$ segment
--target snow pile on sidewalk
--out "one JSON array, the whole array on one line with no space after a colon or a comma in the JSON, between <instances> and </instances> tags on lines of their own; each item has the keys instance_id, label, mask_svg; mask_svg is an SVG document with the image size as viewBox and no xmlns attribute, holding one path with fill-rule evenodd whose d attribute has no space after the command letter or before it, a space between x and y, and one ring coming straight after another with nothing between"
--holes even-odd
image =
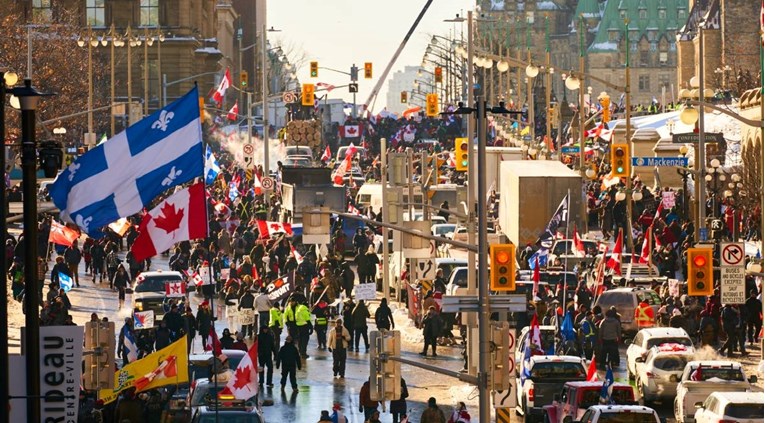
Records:
<instances>
[{"instance_id":1,"label":"snow pile on sidewalk","mask_svg":"<svg viewBox=\"0 0 765 423\"><path fill-rule=\"evenodd\" d=\"M424 342L424 337L421 329L417 328L412 320L408 316L408 312L406 308L399 308L398 304L392 302L390 306L393 313L394 320L396 325L396 329L400 331L402 339L405 342L421 346Z\"/></svg>"},{"instance_id":2,"label":"snow pile on sidewalk","mask_svg":"<svg viewBox=\"0 0 765 423\"><path fill-rule=\"evenodd\" d=\"M449 387L449 397L450 395L452 405L457 404L460 400L466 404L469 413L476 418L478 417L478 391L477 387L469 384L462 384ZM440 405L446 405L445 403Z\"/></svg>"}]
</instances>

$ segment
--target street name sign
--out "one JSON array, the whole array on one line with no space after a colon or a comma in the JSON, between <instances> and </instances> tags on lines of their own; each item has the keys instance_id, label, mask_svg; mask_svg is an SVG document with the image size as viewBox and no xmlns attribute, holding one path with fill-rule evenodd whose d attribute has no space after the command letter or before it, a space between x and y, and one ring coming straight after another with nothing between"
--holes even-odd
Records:
<instances>
[{"instance_id":1,"label":"street name sign","mask_svg":"<svg viewBox=\"0 0 765 423\"><path fill-rule=\"evenodd\" d=\"M512 294L508 295L493 295L490 299L490 306L491 312L523 312L527 310L526 300L526 296L522 294ZM450 313L455 312L477 312L479 303L478 297L465 295L452 295L448 296L444 296L442 300L442 311Z\"/></svg>"},{"instance_id":2,"label":"street name sign","mask_svg":"<svg viewBox=\"0 0 765 423\"><path fill-rule=\"evenodd\" d=\"M652 167L656 166L661 167L667 167L678 166L685 167L688 165L689 159L686 157L632 157L632 165L639 167Z\"/></svg>"},{"instance_id":3,"label":"street name sign","mask_svg":"<svg viewBox=\"0 0 765 423\"><path fill-rule=\"evenodd\" d=\"M561 153L564 154L574 154L579 153L580 149L579 150L579 146L564 146L562 147L561 148Z\"/></svg>"},{"instance_id":4,"label":"street name sign","mask_svg":"<svg viewBox=\"0 0 765 423\"><path fill-rule=\"evenodd\" d=\"M691 133L672 134L672 144L691 144L698 143L700 137L698 133L691 132ZM720 144L724 143L723 133L704 133L704 143L716 143Z\"/></svg>"}]
</instances>

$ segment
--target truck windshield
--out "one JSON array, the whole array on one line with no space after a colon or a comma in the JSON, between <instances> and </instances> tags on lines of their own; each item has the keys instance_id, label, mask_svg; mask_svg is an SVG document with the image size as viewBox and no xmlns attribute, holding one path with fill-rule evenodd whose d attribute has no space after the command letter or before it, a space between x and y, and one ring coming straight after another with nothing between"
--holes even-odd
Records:
<instances>
[{"instance_id":1,"label":"truck windshield","mask_svg":"<svg viewBox=\"0 0 765 423\"><path fill-rule=\"evenodd\" d=\"M700 374L702 382L704 381L715 378L723 380L734 381L744 381L744 374L740 369L736 368L720 368L702 367ZM691 370L691 375L696 370L695 368Z\"/></svg>"},{"instance_id":2,"label":"truck windshield","mask_svg":"<svg viewBox=\"0 0 765 423\"><path fill-rule=\"evenodd\" d=\"M545 379L549 378L556 379L568 379L572 378L577 379L582 379L585 375L585 371L583 367L580 363L564 362L541 362L535 364L531 371L531 379L535 380L540 379Z\"/></svg>"},{"instance_id":3,"label":"truck windshield","mask_svg":"<svg viewBox=\"0 0 765 423\"><path fill-rule=\"evenodd\" d=\"M588 408L591 406L600 404L600 395L601 391L600 387L595 389L590 389L583 391L578 407L582 409ZM626 404L633 401L633 396L630 388L628 389L614 389L612 393L612 399L615 404Z\"/></svg>"},{"instance_id":4,"label":"truck windshield","mask_svg":"<svg viewBox=\"0 0 765 423\"><path fill-rule=\"evenodd\" d=\"M687 362L689 358L688 356L665 356L654 359L654 367L661 370L668 371L681 371L684 369Z\"/></svg>"},{"instance_id":5,"label":"truck windshield","mask_svg":"<svg viewBox=\"0 0 765 423\"><path fill-rule=\"evenodd\" d=\"M657 423L657 420L652 413L602 413L598 419L598 423Z\"/></svg>"}]
</instances>

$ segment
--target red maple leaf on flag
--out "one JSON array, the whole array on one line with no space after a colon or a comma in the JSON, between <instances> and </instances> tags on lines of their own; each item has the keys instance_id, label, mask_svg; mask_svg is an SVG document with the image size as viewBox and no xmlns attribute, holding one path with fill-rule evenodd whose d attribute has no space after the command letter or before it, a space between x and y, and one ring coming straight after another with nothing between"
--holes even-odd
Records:
<instances>
[{"instance_id":1,"label":"red maple leaf on flag","mask_svg":"<svg viewBox=\"0 0 765 423\"><path fill-rule=\"evenodd\" d=\"M351 126L347 128L346 127L346 131L350 134L355 134L358 128Z\"/></svg>"},{"instance_id":2,"label":"red maple leaf on flag","mask_svg":"<svg viewBox=\"0 0 765 423\"><path fill-rule=\"evenodd\" d=\"M237 389L241 389L248 385L251 381L251 367L248 366L243 369L237 367L234 377L234 387Z\"/></svg>"},{"instance_id":3,"label":"red maple leaf on flag","mask_svg":"<svg viewBox=\"0 0 765 423\"><path fill-rule=\"evenodd\" d=\"M176 210L174 204L167 203L160 208L162 214L154 218L155 226L164 230L168 233L172 232L178 229L185 213L182 208Z\"/></svg>"}]
</instances>

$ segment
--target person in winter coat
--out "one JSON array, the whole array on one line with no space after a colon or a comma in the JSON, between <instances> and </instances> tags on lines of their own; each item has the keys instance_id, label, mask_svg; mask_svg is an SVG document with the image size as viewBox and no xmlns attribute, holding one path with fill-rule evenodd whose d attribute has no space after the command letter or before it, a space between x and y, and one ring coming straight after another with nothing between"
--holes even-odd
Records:
<instances>
[{"instance_id":1,"label":"person in winter coat","mask_svg":"<svg viewBox=\"0 0 765 423\"><path fill-rule=\"evenodd\" d=\"M746 328L748 340L750 346L754 343L759 343L759 337L763 322L760 316L762 312L762 302L757 298L758 294L757 289L751 289L750 298L747 299L744 307L746 308Z\"/></svg>"},{"instance_id":2,"label":"person in winter coat","mask_svg":"<svg viewBox=\"0 0 765 423\"><path fill-rule=\"evenodd\" d=\"M368 379L362 386L359 392L359 412L363 412L365 421L368 421L372 415L373 412L376 411L379 404L379 402L371 399L370 392L370 383Z\"/></svg>"},{"instance_id":3,"label":"person in winter coat","mask_svg":"<svg viewBox=\"0 0 765 423\"><path fill-rule=\"evenodd\" d=\"M171 341L171 332L168 328L166 322L162 319L159 326L155 331L155 344L154 348L156 352L170 345Z\"/></svg>"},{"instance_id":4,"label":"person in winter coat","mask_svg":"<svg viewBox=\"0 0 765 423\"><path fill-rule=\"evenodd\" d=\"M115 274L111 284L114 288L118 290L119 306L120 310L124 304L125 300L126 289L130 283L130 278L125 269L123 265L120 265L117 270L116 274Z\"/></svg>"},{"instance_id":5,"label":"person in winter coat","mask_svg":"<svg viewBox=\"0 0 765 423\"><path fill-rule=\"evenodd\" d=\"M470 415L467 411L465 403L460 401L455 408L447 423L470 423Z\"/></svg>"},{"instance_id":6,"label":"person in winter coat","mask_svg":"<svg viewBox=\"0 0 765 423\"><path fill-rule=\"evenodd\" d=\"M221 345L222 350L223 349L232 349L235 340L230 331L228 328L225 328L222 333L222 335L219 340Z\"/></svg>"},{"instance_id":7,"label":"person in winter coat","mask_svg":"<svg viewBox=\"0 0 765 423\"><path fill-rule=\"evenodd\" d=\"M375 324L379 330L388 330L395 329L395 324L390 307L388 305L387 299L383 298L380 304L375 313Z\"/></svg>"},{"instance_id":8,"label":"person in winter coat","mask_svg":"<svg viewBox=\"0 0 765 423\"><path fill-rule=\"evenodd\" d=\"M359 300L358 304L354 308L352 312L353 326L355 336L354 341L355 348L358 353L359 350L359 344L360 338L363 338L365 347L367 353L369 349L367 319L371 316L364 300Z\"/></svg>"},{"instance_id":9,"label":"person in winter coat","mask_svg":"<svg viewBox=\"0 0 765 423\"><path fill-rule=\"evenodd\" d=\"M239 299L238 305L237 307L240 312L244 309L251 313L254 315L254 306L255 298L253 294L251 289L247 289L244 293ZM251 339L255 336L254 321L253 323L243 324L241 329L241 333L245 336L250 336Z\"/></svg>"},{"instance_id":10,"label":"person in winter coat","mask_svg":"<svg viewBox=\"0 0 765 423\"><path fill-rule=\"evenodd\" d=\"M232 349L236 350L240 350L246 352L248 351L248 347L244 340L244 337L242 333L237 333L236 336L236 341L232 344Z\"/></svg>"},{"instance_id":11,"label":"person in winter coat","mask_svg":"<svg viewBox=\"0 0 765 423\"><path fill-rule=\"evenodd\" d=\"M314 328L316 334L318 346L319 349L327 349L327 335L328 321L330 312L328 304L324 300L320 300L312 309L312 313L315 317Z\"/></svg>"},{"instance_id":12,"label":"person in winter coat","mask_svg":"<svg viewBox=\"0 0 765 423\"><path fill-rule=\"evenodd\" d=\"M274 346L273 351L275 356L278 351L281 335L284 325L284 321L283 314L280 307L280 303L276 300L269 311L269 316L268 327L274 339Z\"/></svg>"},{"instance_id":13,"label":"person in winter coat","mask_svg":"<svg viewBox=\"0 0 765 423\"><path fill-rule=\"evenodd\" d=\"M348 330L343 327L343 323L341 319L337 319L332 329L329 334L328 345L333 357L333 376L343 378L345 373L347 354L347 349L351 341L351 336Z\"/></svg>"},{"instance_id":14,"label":"person in winter coat","mask_svg":"<svg viewBox=\"0 0 765 423\"><path fill-rule=\"evenodd\" d=\"M407 386L404 378L402 377L400 378L401 390L401 394L399 398L395 400L390 400L390 412L392 415L392 423L399 423L406 414L407 410L407 406L406 399L409 395Z\"/></svg>"},{"instance_id":15,"label":"person in winter coat","mask_svg":"<svg viewBox=\"0 0 765 423\"><path fill-rule=\"evenodd\" d=\"M738 311L733 308L731 304L725 304L721 312L721 318L723 330L727 335L727 339L724 345L719 350L720 355L725 355L725 351L727 350L727 357L732 357L734 346L737 345L737 340L739 324L740 320Z\"/></svg>"},{"instance_id":16,"label":"person in winter coat","mask_svg":"<svg viewBox=\"0 0 765 423\"><path fill-rule=\"evenodd\" d=\"M606 313L605 317L598 327L598 339L602 349L603 360L600 361L604 364L609 362L612 367L618 367L620 359L618 349L618 343L621 338L621 325L614 310L609 309Z\"/></svg>"},{"instance_id":17,"label":"person in winter coat","mask_svg":"<svg viewBox=\"0 0 765 423\"><path fill-rule=\"evenodd\" d=\"M428 406L423 412L420 419L420 423L446 423L446 419L443 411L439 409L434 397L430 397L428 400Z\"/></svg>"},{"instance_id":18,"label":"person in winter coat","mask_svg":"<svg viewBox=\"0 0 765 423\"><path fill-rule=\"evenodd\" d=\"M129 357L128 359L129 351L127 346L125 343L126 337L132 336L135 340L135 335L133 327L133 319L130 317L126 317L125 322L119 333L118 340L117 353L117 357L123 359L123 366L129 364Z\"/></svg>"},{"instance_id":19,"label":"person in winter coat","mask_svg":"<svg viewBox=\"0 0 765 423\"><path fill-rule=\"evenodd\" d=\"M352 241L355 255L356 254L362 253L366 251L368 244L368 239L364 233L363 228L357 228L357 229Z\"/></svg>"},{"instance_id":20,"label":"person in winter coat","mask_svg":"<svg viewBox=\"0 0 765 423\"><path fill-rule=\"evenodd\" d=\"M116 407L115 416L115 422L126 423L144 423L144 407L143 402L136 397L134 388L131 388L123 393Z\"/></svg>"},{"instance_id":21,"label":"person in winter coat","mask_svg":"<svg viewBox=\"0 0 765 423\"><path fill-rule=\"evenodd\" d=\"M441 319L434 306L428 308L428 314L423 319L422 323L424 339L424 345L423 350L419 355L427 356L428 345L432 347L433 358L437 356L436 351L437 338L442 333L442 324Z\"/></svg>"},{"instance_id":22,"label":"person in winter coat","mask_svg":"<svg viewBox=\"0 0 765 423\"><path fill-rule=\"evenodd\" d=\"M212 325L213 320L213 316L211 311L207 299L199 305L197 312L196 321L196 325L202 338L202 343L204 348L206 349L210 341L210 332Z\"/></svg>"},{"instance_id":23,"label":"person in winter coat","mask_svg":"<svg viewBox=\"0 0 765 423\"><path fill-rule=\"evenodd\" d=\"M380 260L376 253L375 249L373 245L369 245L366 252L366 258L365 262L366 268L365 275L366 273L366 279L364 282L360 281L360 283L375 283L375 277Z\"/></svg>"},{"instance_id":24,"label":"person in winter coat","mask_svg":"<svg viewBox=\"0 0 765 423\"><path fill-rule=\"evenodd\" d=\"M365 252L361 251L356 254L354 258L354 262L358 268L356 269L358 276L359 284L366 283L368 277L367 274L368 265L367 263L368 257Z\"/></svg>"},{"instance_id":25,"label":"person in winter coat","mask_svg":"<svg viewBox=\"0 0 765 423\"><path fill-rule=\"evenodd\" d=\"M281 366L282 371L281 384L281 390L284 391L286 387L285 385L288 377L292 387L293 391L297 390L296 370L302 369L302 366L299 352L293 341L292 337L288 335L285 340L279 351L275 366L278 370Z\"/></svg>"},{"instance_id":26,"label":"person in winter coat","mask_svg":"<svg viewBox=\"0 0 765 423\"><path fill-rule=\"evenodd\" d=\"M191 307L186 307L185 312L183 316L183 330L186 335L187 345L187 352L190 353L191 351L191 346L193 345L193 341L197 333L197 327L196 318L193 314Z\"/></svg>"},{"instance_id":27,"label":"person in winter coat","mask_svg":"<svg viewBox=\"0 0 765 423\"><path fill-rule=\"evenodd\" d=\"M274 346L275 341L273 335L267 326L262 326L257 337L258 347L258 362L261 369L263 369L259 374L259 384L263 386L265 376L267 387L273 387L273 362L272 355L275 347Z\"/></svg>"},{"instance_id":28,"label":"person in winter coat","mask_svg":"<svg viewBox=\"0 0 765 423\"><path fill-rule=\"evenodd\" d=\"M266 287L260 288L260 293L255 299L254 304L255 310L257 314L257 321L260 327L269 326L270 318L271 302L268 296Z\"/></svg>"},{"instance_id":29,"label":"person in winter coat","mask_svg":"<svg viewBox=\"0 0 765 423\"><path fill-rule=\"evenodd\" d=\"M64 252L64 259L69 269L69 273L72 277L78 288L80 286L79 281L78 270L79 264L82 259L82 253L78 247L77 241L75 240L70 247L67 248Z\"/></svg>"}]
</instances>

